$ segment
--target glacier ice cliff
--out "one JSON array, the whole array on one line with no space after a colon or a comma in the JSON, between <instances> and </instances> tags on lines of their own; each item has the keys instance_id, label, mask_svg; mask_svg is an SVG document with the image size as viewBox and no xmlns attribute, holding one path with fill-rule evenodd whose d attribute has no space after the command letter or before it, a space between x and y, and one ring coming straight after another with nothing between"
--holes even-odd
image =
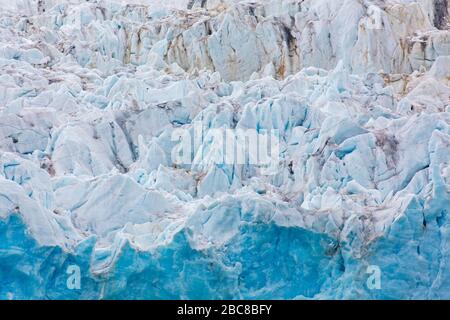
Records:
<instances>
[{"instance_id":1,"label":"glacier ice cliff","mask_svg":"<svg viewBox=\"0 0 450 320\"><path fill-rule=\"evenodd\" d=\"M259 0L203 0L141 1L19 0L0 2L0 222L0 299L450 299L450 25L448 0ZM216 132L251 130L261 133L275 129L279 134L279 153L276 168L268 173L247 159L242 163L216 163L224 151ZM194 134L200 126L200 134L187 155L192 160L181 164L174 160L181 132ZM79 272L78 287L69 286L74 265ZM379 287L370 285L373 269L379 270Z\"/></svg>"}]
</instances>

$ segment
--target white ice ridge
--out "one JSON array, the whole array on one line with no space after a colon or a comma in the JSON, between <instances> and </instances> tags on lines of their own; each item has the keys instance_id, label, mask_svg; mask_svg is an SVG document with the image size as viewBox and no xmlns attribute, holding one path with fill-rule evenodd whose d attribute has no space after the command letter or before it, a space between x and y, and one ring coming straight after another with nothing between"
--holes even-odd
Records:
<instances>
[{"instance_id":1,"label":"white ice ridge","mask_svg":"<svg viewBox=\"0 0 450 320\"><path fill-rule=\"evenodd\" d=\"M0 299L41 298L202 298L287 298L402 298L450 298L450 32L447 0L282 0L241 1L223 0L119 1L0 0L0 214ZM218 163L224 156L224 143L216 133L234 131L232 138L238 148L247 144L235 132L253 130L259 134L276 131L280 139L275 169L268 171L251 161ZM180 145L180 131L194 137L188 153L190 161L179 163L173 158ZM67 267L74 265L81 269L81 290L67 287ZM374 268L382 274L379 288L368 282Z\"/></svg>"}]
</instances>

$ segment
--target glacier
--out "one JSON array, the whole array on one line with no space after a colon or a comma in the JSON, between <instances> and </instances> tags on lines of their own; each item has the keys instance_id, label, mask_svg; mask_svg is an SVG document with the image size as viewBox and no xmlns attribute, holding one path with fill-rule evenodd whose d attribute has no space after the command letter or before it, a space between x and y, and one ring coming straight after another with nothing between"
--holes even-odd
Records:
<instances>
[{"instance_id":1,"label":"glacier","mask_svg":"<svg viewBox=\"0 0 450 320\"><path fill-rule=\"evenodd\" d=\"M0 235L0 299L450 299L450 21L448 0L200 0L142 1L20 0L0 2ZM267 132L277 131L279 154L270 170L247 159L223 163L224 145L220 134L233 131L230 141L239 148L247 144L235 133L253 129L259 139ZM180 151L183 134L196 141ZM370 282L378 272L378 284ZM176 154L189 161L176 161Z\"/></svg>"}]
</instances>

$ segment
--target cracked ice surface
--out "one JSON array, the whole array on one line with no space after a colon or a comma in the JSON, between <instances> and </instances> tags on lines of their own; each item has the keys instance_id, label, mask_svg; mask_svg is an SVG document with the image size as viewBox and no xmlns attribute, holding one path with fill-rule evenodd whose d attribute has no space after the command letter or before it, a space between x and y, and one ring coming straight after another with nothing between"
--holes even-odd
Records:
<instances>
[{"instance_id":1,"label":"cracked ice surface","mask_svg":"<svg viewBox=\"0 0 450 320\"><path fill-rule=\"evenodd\" d=\"M446 0L395 0L383 1L329 0L279 1L197 0L157 1L1 1L0 27L0 299L109 298L253 298L284 299L363 298L450 298L450 38ZM207 134L214 129L278 130L280 134L279 170L267 176L251 163L224 165L198 161L203 156L210 160L217 156L219 142ZM197 122L205 129L200 143L192 149L193 163L175 164L171 155L177 142L172 139L175 130L194 131ZM67 287L68 268L75 265L81 269L80 290ZM381 273L381 288L374 289L367 285L370 266L377 266Z\"/></svg>"}]
</instances>

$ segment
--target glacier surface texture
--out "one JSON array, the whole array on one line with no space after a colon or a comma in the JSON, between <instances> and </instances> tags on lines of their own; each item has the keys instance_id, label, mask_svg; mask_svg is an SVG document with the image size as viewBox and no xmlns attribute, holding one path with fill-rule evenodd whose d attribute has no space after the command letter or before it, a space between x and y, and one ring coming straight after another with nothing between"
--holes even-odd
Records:
<instances>
[{"instance_id":1,"label":"glacier surface texture","mask_svg":"<svg viewBox=\"0 0 450 320\"><path fill-rule=\"evenodd\" d=\"M0 299L450 299L450 27L448 0L235 0L105 1L9 0L0 3ZM270 164L253 161L251 151L239 160L222 161L231 152L255 146L239 132L254 132L260 142L276 138L277 156L269 155Z\"/></svg>"}]
</instances>

